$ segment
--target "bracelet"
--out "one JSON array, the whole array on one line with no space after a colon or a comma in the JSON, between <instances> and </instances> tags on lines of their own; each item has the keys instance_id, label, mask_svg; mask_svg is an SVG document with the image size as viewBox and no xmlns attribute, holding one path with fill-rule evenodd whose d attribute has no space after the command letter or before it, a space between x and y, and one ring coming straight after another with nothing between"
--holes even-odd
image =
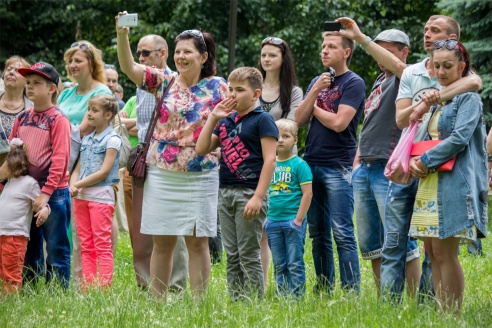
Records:
<instances>
[{"instance_id":1,"label":"bracelet","mask_svg":"<svg viewBox=\"0 0 492 328\"><path fill-rule=\"evenodd\" d=\"M368 35L367 38L361 45L364 49L372 40Z\"/></svg>"}]
</instances>

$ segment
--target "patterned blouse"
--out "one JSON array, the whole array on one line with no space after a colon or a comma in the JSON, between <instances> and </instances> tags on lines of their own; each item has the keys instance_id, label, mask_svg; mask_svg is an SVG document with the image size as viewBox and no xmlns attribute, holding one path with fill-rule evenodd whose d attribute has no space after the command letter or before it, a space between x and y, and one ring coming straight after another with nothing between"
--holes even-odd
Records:
<instances>
[{"instance_id":1,"label":"patterned blouse","mask_svg":"<svg viewBox=\"0 0 492 328\"><path fill-rule=\"evenodd\" d=\"M153 140L149 148L149 152L147 156L147 163L163 169L178 171L208 171L218 166L218 158L210 154L203 156L198 156L195 151L196 141L210 113L217 104L227 97L228 86L225 80L219 77L209 77L201 80L189 89L180 87L178 83L174 83L166 97L160 111L160 116L153 134ZM144 73L144 79L142 88L156 97L156 102L158 102L163 91L173 76L165 74L163 70L153 67L147 67Z\"/></svg>"}]
</instances>

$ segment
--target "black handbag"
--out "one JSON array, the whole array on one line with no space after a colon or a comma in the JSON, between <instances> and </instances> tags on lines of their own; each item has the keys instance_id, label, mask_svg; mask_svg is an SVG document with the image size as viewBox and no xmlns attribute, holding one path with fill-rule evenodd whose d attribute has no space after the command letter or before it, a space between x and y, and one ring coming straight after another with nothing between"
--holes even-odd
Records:
<instances>
[{"instance_id":1,"label":"black handbag","mask_svg":"<svg viewBox=\"0 0 492 328\"><path fill-rule=\"evenodd\" d=\"M163 92L160 100L156 106L153 113L153 118L149 123L149 125L144 143L133 147L130 153L130 157L128 163L129 170L130 174L133 178L135 186L139 187L143 187L145 181L147 168L146 161L149 146L150 146L151 137L155 128L156 123L159 118L160 110L165 97L169 91L171 87L174 82L175 78L173 77L166 88Z\"/></svg>"}]
</instances>

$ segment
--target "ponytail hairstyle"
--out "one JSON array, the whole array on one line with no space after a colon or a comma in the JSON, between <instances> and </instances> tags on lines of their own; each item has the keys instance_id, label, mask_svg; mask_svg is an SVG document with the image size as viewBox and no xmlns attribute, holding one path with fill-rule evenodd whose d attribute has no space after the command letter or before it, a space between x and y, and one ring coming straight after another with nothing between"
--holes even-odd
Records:
<instances>
[{"instance_id":1,"label":"ponytail hairstyle","mask_svg":"<svg viewBox=\"0 0 492 328\"><path fill-rule=\"evenodd\" d=\"M88 105L89 107L94 104L99 104L102 108L104 112L105 113L109 112L112 114L111 119L111 120L118 114L119 108L118 104L115 97L116 96L104 94L98 94L100 95L93 96L89 101Z\"/></svg>"},{"instance_id":2,"label":"ponytail hairstyle","mask_svg":"<svg viewBox=\"0 0 492 328\"><path fill-rule=\"evenodd\" d=\"M13 138L10 142L10 147L11 149L7 157L6 162L8 168L11 174L11 178L17 178L28 174L28 167L30 164L27 153L27 148L26 144L24 144L22 140L18 138Z\"/></svg>"}]
</instances>

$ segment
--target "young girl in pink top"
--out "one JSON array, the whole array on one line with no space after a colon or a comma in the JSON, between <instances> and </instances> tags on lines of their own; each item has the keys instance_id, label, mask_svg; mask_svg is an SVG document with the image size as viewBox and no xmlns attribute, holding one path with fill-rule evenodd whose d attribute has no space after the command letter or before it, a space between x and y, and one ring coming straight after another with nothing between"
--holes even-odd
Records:
<instances>
[{"instance_id":1,"label":"young girl in pink top","mask_svg":"<svg viewBox=\"0 0 492 328\"><path fill-rule=\"evenodd\" d=\"M14 138L10 143L10 151L5 162L0 167L0 180L9 179L0 196L0 201L2 214L0 216L0 292L11 293L21 289L22 284L22 273L27 245L29 237L29 232L33 215L33 204L41 192L38 182L33 178L27 174L29 162L26 147L20 139ZM47 219L50 211L47 204L41 210L34 215L38 227L42 225Z\"/></svg>"}]
</instances>

